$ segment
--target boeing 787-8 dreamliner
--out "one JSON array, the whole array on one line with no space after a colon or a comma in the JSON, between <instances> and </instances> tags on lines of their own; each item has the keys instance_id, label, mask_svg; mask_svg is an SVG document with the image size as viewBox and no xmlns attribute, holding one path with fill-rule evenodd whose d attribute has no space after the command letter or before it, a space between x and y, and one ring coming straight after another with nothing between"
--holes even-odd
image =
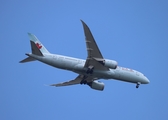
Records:
<instances>
[{"instance_id":1,"label":"boeing 787-8 dreamliner","mask_svg":"<svg viewBox=\"0 0 168 120\"><path fill-rule=\"evenodd\" d=\"M119 67L117 62L113 60L105 59L101 53L88 26L81 20L84 29L85 39L87 51L87 59L85 60L66 56L55 54L51 54L37 38L36 36L30 33L28 33L29 38L30 36L30 41L32 53L25 53L28 57L21 61L19 62L22 63L28 62L36 60L60 69L68 70L77 73L78 75L75 79L65 82L49 85L51 86L55 86L57 87L62 86L66 86L78 84L82 84L90 86L93 89L102 91L104 88L104 83L103 83L97 80L102 79L106 79L106 80L110 79L114 79L126 82L134 83L136 84L136 88L138 88L140 84L148 84L149 80L142 73L132 69L121 67Z\"/></svg>"}]
</instances>

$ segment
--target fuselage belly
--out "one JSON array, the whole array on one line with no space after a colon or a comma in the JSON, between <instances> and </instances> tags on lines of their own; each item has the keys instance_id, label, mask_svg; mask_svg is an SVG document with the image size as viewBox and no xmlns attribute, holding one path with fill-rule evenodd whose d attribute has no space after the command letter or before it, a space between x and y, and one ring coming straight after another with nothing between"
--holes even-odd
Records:
<instances>
[{"instance_id":1,"label":"fuselage belly","mask_svg":"<svg viewBox=\"0 0 168 120\"><path fill-rule=\"evenodd\" d=\"M143 74L137 71L127 68L119 67L119 66L115 69L110 69L109 71L93 70L95 71L91 74L90 75L86 73L86 68L84 68L85 60L60 55L52 54L44 54L44 56L39 56L31 54L28 55L44 63L57 68L71 71L76 73L85 75L90 76L94 76L95 78L102 79L113 79L127 82L136 83L140 81L142 85L143 84L147 84L148 83L145 76L143 81L142 76Z\"/></svg>"}]
</instances>

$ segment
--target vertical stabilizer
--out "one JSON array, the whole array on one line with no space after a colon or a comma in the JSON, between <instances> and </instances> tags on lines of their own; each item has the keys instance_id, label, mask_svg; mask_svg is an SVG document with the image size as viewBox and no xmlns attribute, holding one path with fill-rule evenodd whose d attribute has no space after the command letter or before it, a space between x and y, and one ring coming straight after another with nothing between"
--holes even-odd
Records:
<instances>
[{"instance_id":1,"label":"vertical stabilizer","mask_svg":"<svg viewBox=\"0 0 168 120\"><path fill-rule=\"evenodd\" d=\"M48 51L44 46L38 39L36 36L30 33L28 33L28 35L30 39L32 51L32 54L38 55L42 56L40 55L43 55L43 53L50 53Z\"/></svg>"},{"instance_id":2,"label":"vertical stabilizer","mask_svg":"<svg viewBox=\"0 0 168 120\"><path fill-rule=\"evenodd\" d=\"M48 51L44 46L37 38L36 36L30 33L28 33L29 39L30 37L30 42L31 46L32 54L40 56L43 56L44 53L50 53ZM32 57L27 54L26 55L30 56L26 58L19 62L21 63L30 62L31 61L35 61L36 59Z\"/></svg>"}]
</instances>

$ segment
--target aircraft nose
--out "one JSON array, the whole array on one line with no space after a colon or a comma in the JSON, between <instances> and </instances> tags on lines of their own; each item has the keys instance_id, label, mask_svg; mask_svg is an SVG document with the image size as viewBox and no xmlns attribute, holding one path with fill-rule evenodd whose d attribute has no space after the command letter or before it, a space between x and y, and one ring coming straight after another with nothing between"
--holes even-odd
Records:
<instances>
[{"instance_id":1,"label":"aircraft nose","mask_svg":"<svg viewBox=\"0 0 168 120\"><path fill-rule=\"evenodd\" d=\"M145 84L149 84L150 82L148 78L146 76L145 78Z\"/></svg>"}]
</instances>

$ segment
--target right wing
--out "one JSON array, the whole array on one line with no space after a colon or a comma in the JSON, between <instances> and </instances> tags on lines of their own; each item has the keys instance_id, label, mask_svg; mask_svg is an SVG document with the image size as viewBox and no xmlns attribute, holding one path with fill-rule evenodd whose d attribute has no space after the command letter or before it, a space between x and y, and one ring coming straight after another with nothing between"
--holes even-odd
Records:
<instances>
[{"instance_id":1,"label":"right wing","mask_svg":"<svg viewBox=\"0 0 168 120\"><path fill-rule=\"evenodd\" d=\"M84 77L84 75L79 75L73 80L71 80L69 81L56 84L51 84L50 86L60 87L61 86L67 86L71 85L80 84L80 83ZM96 79L91 76L88 76L85 80L88 82L91 82Z\"/></svg>"}]
</instances>

